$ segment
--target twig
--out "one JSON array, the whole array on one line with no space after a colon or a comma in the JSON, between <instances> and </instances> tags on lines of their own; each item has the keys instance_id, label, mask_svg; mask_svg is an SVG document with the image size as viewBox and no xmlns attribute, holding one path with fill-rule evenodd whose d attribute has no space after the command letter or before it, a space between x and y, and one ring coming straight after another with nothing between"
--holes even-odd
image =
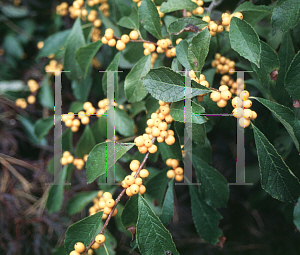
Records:
<instances>
[{"instance_id":1,"label":"twig","mask_svg":"<svg viewBox=\"0 0 300 255\"><path fill-rule=\"evenodd\" d=\"M3 23L4 23L13 30L24 37L28 40L34 39L33 38L33 36L18 26L16 25L11 21L5 17L6 18L2 18Z\"/></svg>"},{"instance_id":2,"label":"twig","mask_svg":"<svg viewBox=\"0 0 300 255\"><path fill-rule=\"evenodd\" d=\"M205 8L206 11L210 13L212 12L212 10L223 2L223 0L213 0L209 6L210 7Z\"/></svg>"}]
</instances>

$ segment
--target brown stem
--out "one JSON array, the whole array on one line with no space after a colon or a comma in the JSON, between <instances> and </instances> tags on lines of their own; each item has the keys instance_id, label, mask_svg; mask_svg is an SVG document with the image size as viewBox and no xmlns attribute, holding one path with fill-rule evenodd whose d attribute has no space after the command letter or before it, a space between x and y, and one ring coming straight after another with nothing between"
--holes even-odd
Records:
<instances>
[{"instance_id":1,"label":"brown stem","mask_svg":"<svg viewBox=\"0 0 300 255\"><path fill-rule=\"evenodd\" d=\"M99 233L100 234L102 234L107 226L110 220L115 209L121 198L124 194L126 192L126 188L124 188L120 194L118 196L115 201L115 204L108 216L102 228ZM136 178L141 170L144 166L149 156L149 152L147 152L135 175L134 178ZM95 242L95 238L87 247L83 253L81 254L84 255L87 253L87 252ZM153 144L156 138L153 138L152 141Z\"/></svg>"}]
</instances>

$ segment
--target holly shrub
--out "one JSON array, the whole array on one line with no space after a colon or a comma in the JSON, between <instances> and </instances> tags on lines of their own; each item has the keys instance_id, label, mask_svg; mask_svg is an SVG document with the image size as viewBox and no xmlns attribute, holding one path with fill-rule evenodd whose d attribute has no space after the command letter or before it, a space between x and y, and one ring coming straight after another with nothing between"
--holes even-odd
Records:
<instances>
[{"instance_id":1,"label":"holly shrub","mask_svg":"<svg viewBox=\"0 0 300 255\"><path fill-rule=\"evenodd\" d=\"M1 39L1 112L4 128L0 149L8 155L16 156L7 149L5 134L16 121L26 138L25 147L39 157L38 165L45 161L40 170L46 174L47 188L40 203L35 208L45 205L47 215L59 215L68 228L57 235L55 246L38 253L36 239L22 254L48 254L55 247L54 254L141 254L145 255L182 254L236 254L244 249L232 248L247 231L257 238L277 221L286 221L285 235L292 237L289 252L283 245L277 250L275 243L268 251L248 254L299 254L299 234L293 233L293 228L300 229L299 185L300 167L300 102L300 22L299 2L294 0L263 1L195 0L76 0L64 2L55 1L35 6L29 1L1 4L1 29L5 37ZM35 177L23 177L6 163L25 165L8 157L0 156L1 164L23 184L33 181ZM255 222L252 230L239 229L240 222L234 220L245 208L250 210ZM54 131L62 129L62 154L53 156L54 140ZM268 207L279 212L274 218L269 218L266 227L258 211ZM186 248L193 239L208 247L206 251L200 248ZM0 235L2 249L8 252L6 237ZM37 14L47 8L46 20ZM61 76L61 92L54 83ZM240 159L245 168L238 169L236 164ZM61 120L53 119L56 112L61 113ZM53 105L61 97L63 106ZM229 232L234 224L235 240ZM243 207L234 207L232 203L242 203ZM55 161L60 161L60 171L56 168ZM106 183L111 176L116 183ZM185 224L193 225L186 232ZM58 176L58 182L52 182Z\"/></svg>"}]
</instances>

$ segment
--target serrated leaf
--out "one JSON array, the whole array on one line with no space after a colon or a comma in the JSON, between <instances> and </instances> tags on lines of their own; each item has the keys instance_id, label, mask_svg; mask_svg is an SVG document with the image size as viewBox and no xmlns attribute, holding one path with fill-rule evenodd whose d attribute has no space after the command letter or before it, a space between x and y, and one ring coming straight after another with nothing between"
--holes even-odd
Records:
<instances>
[{"instance_id":1,"label":"serrated leaf","mask_svg":"<svg viewBox=\"0 0 300 255\"><path fill-rule=\"evenodd\" d=\"M158 100L161 100L167 102L174 102L183 100L185 96L185 77L180 74L175 72L168 68L164 67L159 68L151 69L148 73L143 79L144 84L151 95ZM191 88L191 97L210 92L210 89L200 85L193 80L191 81L193 88ZM195 88L196 86L202 89Z\"/></svg>"},{"instance_id":2,"label":"serrated leaf","mask_svg":"<svg viewBox=\"0 0 300 255\"><path fill-rule=\"evenodd\" d=\"M83 78L85 78L88 72L88 70L91 65L92 60L102 45L102 43L101 41L97 41L84 46L79 48L76 52L76 59L80 67L83 72Z\"/></svg>"},{"instance_id":3,"label":"serrated leaf","mask_svg":"<svg viewBox=\"0 0 300 255\"><path fill-rule=\"evenodd\" d=\"M147 197L151 198L151 200L157 200L158 206L159 206L162 204L165 191L169 180L166 174L169 169L164 169L157 174L153 176L151 176L147 177L152 179L148 180L145 184L146 188L146 193Z\"/></svg>"},{"instance_id":4,"label":"serrated leaf","mask_svg":"<svg viewBox=\"0 0 300 255\"><path fill-rule=\"evenodd\" d=\"M54 116L51 116L46 118L40 119L39 120L35 122L34 127L34 131L39 140L40 139L46 135L48 134L48 133L54 125Z\"/></svg>"},{"instance_id":5,"label":"serrated leaf","mask_svg":"<svg viewBox=\"0 0 300 255\"><path fill-rule=\"evenodd\" d=\"M51 214L55 212L57 212L61 209L63 200L63 194L64 188L65 186L63 185L66 178L67 171L68 165L64 166L62 170L56 178L58 179L58 182L54 185L51 186L49 190L47 199L46 203L46 207L48 211L49 214Z\"/></svg>"},{"instance_id":6,"label":"serrated leaf","mask_svg":"<svg viewBox=\"0 0 300 255\"><path fill-rule=\"evenodd\" d=\"M182 70L182 66L180 62L178 60L176 56L175 58L173 58L171 66L171 69L174 71L180 71Z\"/></svg>"},{"instance_id":7,"label":"serrated leaf","mask_svg":"<svg viewBox=\"0 0 300 255\"><path fill-rule=\"evenodd\" d=\"M176 55L179 62L188 70L192 70L192 69L189 62L188 57L188 48L189 46L186 40L182 40L176 47Z\"/></svg>"},{"instance_id":8,"label":"serrated leaf","mask_svg":"<svg viewBox=\"0 0 300 255\"><path fill-rule=\"evenodd\" d=\"M131 14L128 16L124 16L116 23L120 26L125 27L129 29L132 29L139 30L139 19L138 12L136 8L133 8Z\"/></svg>"},{"instance_id":9,"label":"serrated leaf","mask_svg":"<svg viewBox=\"0 0 300 255\"><path fill-rule=\"evenodd\" d=\"M261 47L259 38L257 34L251 25L250 25L246 22L235 17L232 17L230 25L229 35L230 39L230 43L233 50L234 50L240 55L256 65L259 69L259 64L261 51Z\"/></svg>"},{"instance_id":10,"label":"serrated leaf","mask_svg":"<svg viewBox=\"0 0 300 255\"><path fill-rule=\"evenodd\" d=\"M83 73L76 59L75 53L80 47L85 46L85 41L83 33L81 26L81 22L80 18L77 18L72 28L65 45L66 48L64 56L64 66L65 70L70 70L66 74L70 80L78 80L82 78L83 74Z\"/></svg>"},{"instance_id":11,"label":"serrated leaf","mask_svg":"<svg viewBox=\"0 0 300 255\"><path fill-rule=\"evenodd\" d=\"M89 154L89 153L96 144L94 136L92 131L89 125L86 125L86 126L82 135L81 136L79 141L77 142L76 151L75 153L77 157L82 158L85 156L83 155Z\"/></svg>"},{"instance_id":12,"label":"serrated leaf","mask_svg":"<svg viewBox=\"0 0 300 255\"><path fill-rule=\"evenodd\" d=\"M294 142L295 145L298 151L299 153L300 151L300 145L299 147L300 139L300 120L297 119L295 115L291 109L277 103L261 98L254 98L261 103L270 110L283 125L284 126Z\"/></svg>"},{"instance_id":13,"label":"serrated leaf","mask_svg":"<svg viewBox=\"0 0 300 255\"><path fill-rule=\"evenodd\" d=\"M161 25L160 21L161 21L158 11L154 3L150 0L143 0L141 4L138 9L139 17L141 23L146 30L155 37L155 38L160 39L162 38L161 29Z\"/></svg>"},{"instance_id":14,"label":"serrated leaf","mask_svg":"<svg viewBox=\"0 0 300 255\"><path fill-rule=\"evenodd\" d=\"M98 191L91 191L89 192L81 192L77 194L70 199L67 204L66 210L69 215L73 215L77 213L82 211L97 195L98 193Z\"/></svg>"},{"instance_id":15,"label":"serrated leaf","mask_svg":"<svg viewBox=\"0 0 300 255\"><path fill-rule=\"evenodd\" d=\"M204 65L205 61L206 58L209 51L209 47L211 39L211 37L210 33L208 29L204 29L204 30L197 34L192 40L189 45L188 52L188 59L192 70L197 71L201 71ZM196 73L197 76L200 76L200 73Z\"/></svg>"},{"instance_id":16,"label":"serrated leaf","mask_svg":"<svg viewBox=\"0 0 300 255\"><path fill-rule=\"evenodd\" d=\"M103 76L102 81L102 88L104 92L105 95L107 95L107 72L110 71L118 71L118 67L121 53L117 53L112 61L107 68L106 71ZM115 72L114 75L114 87L115 97L118 98L118 72Z\"/></svg>"},{"instance_id":17,"label":"serrated leaf","mask_svg":"<svg viewBox=\"0 0 300 255\"><path fill-rule=\"evenodd\" d=\"M142 57L129 72L125 79L125 86L124 84L126 99L127 97L128 102L132 103L137 102L143 99L148 93L147 89L146 88L143 83L142 78L143 77L150 71L151 65L151 56L149 53L149 55Z\"/></svg>"},{"instance_id":18,"label":"serrated leaf","mask_svg":"<svg viewBox=\"0 0 300 255\"><path fill-rule=\"evenodd\" d=\"M120 158L129 150L134 146L134 143L119 143L109 142L105 142L96 145L89 154L89 155L88 159L86 163L87 181L89 183L93 182L96 178L106 173L106 169L108 169L113 166L116 161ZM107 147L106 147L108 143L112 144L112 147L114 144L115 152L114 157L114 161L112 165L107 165Z\"/></svg>"},{"instance_id":19,"label":"serrated leaf","mask_svg":"<svg viewBox=\"0 0 300 255\"><path fill-rule=\"evenodd\" d=\"M134 122L132 118L123 110L119 109L121 108L116 107L115 110L115 120L114 118L115 127L116 131L125 136L130 136L134 134Z\"/></svg>"},{"instance_id":20,"label":"serrated leaf","mask_svg":"<svg viewBox=\"0 0 300 255\"><path fill-rule=\"evenodd\" d=\"M57 54L65 44L70 34L71 30L70 29L68 30L61 31L51 35L44 41L44 45L42 49L39 52L37 58L46 57L50 55L51 54Z\"/></svg>"},{"instance_id":21,"label":"serrated leaf","mask_svg":"<svg viewBox=\"0 0 300 255\"><path fill-rule=\"evenodd\" d=\"M174 255L178 255L179 254L173 242L171 234L169 232L163 225L159 219L152 210L146 201L142 196L138 195L139 200L138 203L139 215L137 223L136 233L138 246L140 251L143 255L164 254L166 250L170 252Z\"/></svg>"},{"instance_id":22,"label":"serrated leaf","mask_svg":"<svg viewBox=\"0 0 300 255\"><path fill-rule=\"evenodd\" d=\"M49 77L45 76L42 81L41 84L41 86L38 92L38 99L41 105L51 110L55 109L54 108L54 95L53 91L51 87L51 84L49 80Z\"/></svg>"},{"instance_id":23,"label":"serrated leaf","mask_svg":"<svg viewBox=\"0 0 300 255\"><path fill-rule=\"evenodd\" d=\"M92 131L93 132L96 143L100 143L104 141L107 137L107 117L106 115L102 115L97 121L95 121L91 127Z\"/></svg>"},{"instance_id":24,"label":"serrated leaf","mask_svg":"<svg viewBox=\"0 0 300 255\"><path fill-rule=\"evenodd\" d=\"M78 242L82 242L86 248L88 244L93 240L100 230L99 228L102 222L102 219L103 211L101 211L91 216L89 216L75 223L68 228L66 232L64 244L66 253L69 254L74 250L74 245Z\"/></svg>"},{"instance_id":25,"label":"serrated leaf","mask_svg":"<svg viewBox=\"0 0 300 255\"><path fill-rule=\"evenodd\" d=\"M91 71L92 73L92 68L91 65L88 69L87 74L85 78L78 80L80 81L74 80L72 81L72 85L71 83L73 93L76 99L84 102L87 101L92 85L92 78Z\"/></svg>"},{"instance_id":26,"label":"serrated leaf","mask_svg":"<svg viewBox=\"0 0 300 255\"><path fill-rule=\"evenodd\" d=\"M281 32L287 32L288 30L293 28L296 26L300 19L300 14L299 1L297 0L278 0L273 11L271 20L272 30L273 36L279 28Z\"/></svg>"},{"instance_id":27,"label":"serrated leaf","mask_svg":"<svg viewBox=\"0 0 300 255\"><path fill-rule=\"evenodd\" d=\"M219 221L222 217L216 210L216 209L212 207L207 204L202 200L198 191L196 187L192 185L189 185L190 194L191 198L191 205L193 218L197 232L201 237L204 240L213 244L217 244L219 241L219 237L222 236L222 231L218 227Z\"/></svg>"},{"instance_id":28,"label":"serrated leaf","mask_svg":"<svg viewBox=\"0 0 300 255\"><path fill-rule=\"evenodd\" d=\"M228 183L222 174L219 173L216 169L209 165L203 160L194 154L193 153L192 161L194 167L196 171L198 183L201 183L200 187L200 195L205 202L210 206L218 208L223 207L227 207L227 203L229 198L229 187Z\"/></svg>"},{"instance_id":29,"label":"serrated leaf","mask_svg":"<svg viewBox=\"0 0 300 255\"><path fill-rule=\"evenodd\" d=\"M194 2L193 2L190 0L180 0L182 1L174 0L168 0L167 2L163 2L161 5L161 7L160 11L164 13L172 12L175 11L184 9L189 10L193 10L197 8L199 6Z\"/></svg>"},{"instance_id":30,"label":"serrated leaf","mask_svg":"<svg viewBox=\"0 0 300 255\"><path fill-rule=\"evenodd\" d=\"M278 70L280 65L278 57L274 50L266 43L262 41L260 41L261 47L261 54L259 66L261 67L259 69L256 65L252 64L251 65L253 69L256 73L261 82L264 86L273 86L275 85L275 81L271 80L271 76L270 75L272 71L277 70Z\"/></svg>"},{"instance_id":31,"label":"serrated leaf","mask_svg":"<svg viewBox=\"0 0 300 255\"><path fill-rule=\"evenodd\" d=\"M285 87L291 97L294 99L300 100L300 88L299 84L300 74L300 50L293 59L287 71L284 83L285 85Z\"/></svg>"},{"instance_id":32,"label":"serrated leaf","mask_svg":"<svg viewBox=\"0 0 300 255\"><path fill-rule=\"evenodd\" d=\"M136 226L137 221L138 217L138 195L134 195L133 197L132 195L126 203L121 216L122 223L125 228L127 228L131 226Z\"/></svg>"},{"instance_id":33,"label":"serrated leaf","mask_svg":"<svg viewBox=\"0 0 300 255\"><path fill-rule=\"evenodd\" d=\"M298 230L300 230L300 198L299 198L296 205L294 206L293 217L293 221Z\"/></svg>"},{"instance_id":34,"label":"serrated leaf","mask_svg":"<svg viewBox=\"0 0 300 255\"><path fill-rule=\"evenodd\" d=\"M279 200L283 202L292 202L297 199L300 195L300 184L298 179L292 172L283 160L274 147L257 127L252 124L256 146L260 169L261 175L261 182L262 188L266 190L272 197Z\"/></svg>"},{"instance_id":35,"label":"serrated leaf","mask_svg":"<svg viewBox=\"0 0 300 255\"><path fill-rule=\"evenodd\" d=\"M174 203L173 186L173 180L174 179L170 180L168 185L169 185L167 190L162 208L162 212L160 216L160 219L164 226L167 226L171 220L173 216L174 207Z\"/></svg>"},{"instance_id":36,"label":"serrated leaf","mask_svg":"<svg viewBox=\"0 0 300 255\"><path fill-rule=\"evenodd\" d=\"M185 114L185 102L183 101L179 101L171 104L170 110L170 114L175 121L184 122L186 117ZM207 118L204 116L199 114L203 114L205 111L205 110L202 106L198 104L193 101L191 101L192 111L192 123L202 124L206 122Z\"/></svg>"},{"instance_id":37,"label":"serrated leaf","mask_svg":"<svg viewBox=\"0 0 300 255\"><path fill-rule=\"evenodd\" d=\"M197 29L201 29L208 25L208 23L199 18L194 17L190 17L188 18L180 18L173 22L168 26L168 32L171 34L176 34L182 32L182 30L187 29L192 29L195 31L197 31Z\"/></svg>"}]
</instances>

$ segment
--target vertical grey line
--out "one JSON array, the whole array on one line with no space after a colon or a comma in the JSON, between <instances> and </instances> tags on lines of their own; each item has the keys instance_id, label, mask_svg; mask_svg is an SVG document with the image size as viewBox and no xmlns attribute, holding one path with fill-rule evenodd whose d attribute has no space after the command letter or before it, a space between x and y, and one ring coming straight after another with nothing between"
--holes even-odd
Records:
<instances>
[{"instance_id":1,"label":"vertical grey line","mask_svg":"<svg viewBox=\"0 0 300 255\"><path fill-rule=\"evenodd\" d=\"M108 103L107 108L107 139L113 140L114 142L115 136L115 122L114 101L114 75L115 75L114 71L108 71L107 74L107 99ZM107 185L111 185L115 184L114 172L115 152L115 148L114 143L107 143L107 166L111 166L112 167L107 167Z\"/></svg>"}]
</instances>

